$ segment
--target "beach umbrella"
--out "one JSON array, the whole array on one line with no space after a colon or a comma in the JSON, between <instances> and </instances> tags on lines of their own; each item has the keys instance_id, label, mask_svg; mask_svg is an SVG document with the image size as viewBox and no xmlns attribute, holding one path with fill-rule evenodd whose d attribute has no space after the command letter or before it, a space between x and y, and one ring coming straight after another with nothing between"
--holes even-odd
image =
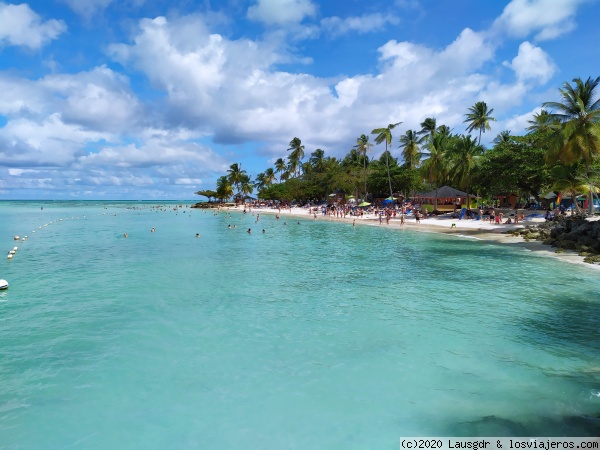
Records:
<instances>
[{"instance_id":1,"label":"beach umbrella","mask_svg":"<svg viewBox=\"0 0 600 450\"><path fill-rule=\"evenodd\" d=\"M357 206L361 207L365 207L371 205L371 203L367 202L363 202Z\"/></svg>"}]
</instances>

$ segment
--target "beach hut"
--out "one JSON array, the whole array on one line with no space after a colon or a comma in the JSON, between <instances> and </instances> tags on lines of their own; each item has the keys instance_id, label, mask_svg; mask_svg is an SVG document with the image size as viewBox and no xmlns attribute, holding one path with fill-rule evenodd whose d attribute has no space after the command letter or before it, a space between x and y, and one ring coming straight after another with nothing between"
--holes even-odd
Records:
<instances>
[{"instance_id":1,"label":"beach hut","mask_svg":"<svg viewBox=\"0 0 600 450\"><path fill-rule=\"evenodd\" d=\"M449 186L443 186L434 191L418 194L413 197L413 203L420 204L429 204L434 205L437 196L437 210L442 211L451 211L462 208L462 204L466 203L467 193L451 187ZM476 195L469 194L470 199L476 198Z\"/></svg>"},{"instance_id":2,"label":"beach hut","mask_svg":"<svg viewBox=\"0 0 600 450\"><path fill-rule=\"evenodd\" d=\"M333 199L335 203L342 204L346 203L345 196L346 194L344 190L340 189L337 190L333 192L334 196Z\"/></svg>"},{"instance_id":3,"label":"beach hut","mask_svg":"<svg viewBox=\"0 0 600 450\"><path fill-rule=\"evenodd\" d=\"M514 193L505 193L501 194L492 196L492 199L497 201L497 206L500 208L506 208L515 209L517 205L518 201L518 195Z\"/></svg>"}]
</instances>

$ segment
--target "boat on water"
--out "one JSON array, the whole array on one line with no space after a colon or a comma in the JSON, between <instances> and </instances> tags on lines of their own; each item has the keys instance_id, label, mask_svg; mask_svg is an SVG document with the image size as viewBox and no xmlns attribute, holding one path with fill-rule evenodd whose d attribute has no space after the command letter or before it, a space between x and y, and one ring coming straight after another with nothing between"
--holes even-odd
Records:
<instances>
[{"instance_id":1,"label":"boat on water","mask_svg":"<svg viewBox=\"0 0 600 450\"><path fill-rule=\"evenodd\" d=\"M8 288L8 282L5 280L4 279L0 279L0 290L4 290Z\"/></svg>"}]
</instances>

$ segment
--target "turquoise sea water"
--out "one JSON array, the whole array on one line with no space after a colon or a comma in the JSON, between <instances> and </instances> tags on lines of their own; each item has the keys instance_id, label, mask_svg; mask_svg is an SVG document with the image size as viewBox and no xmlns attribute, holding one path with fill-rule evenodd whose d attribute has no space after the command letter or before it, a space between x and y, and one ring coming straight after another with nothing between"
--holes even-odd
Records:
<instances>
[{"instance_id":1,"label":"turquoise sea water","mask_svg":"<svg viewBox=\"0 0 600 450\"><path fill-rule=\"evenodd\" d=\"M158 211L149 203L1 202L0 207L0 249L6 253L16 245L20 248L13 260L0 259L0 277L9 280L10 290L0 292L0 448L281 449L397 449L400 436L597 435L600 428L600 272L504 245L442 235L318 221L262 216L220 214L188 209ZM15 234L29 236L26 242L12 241Z\"/></svg>"}]
</instances>

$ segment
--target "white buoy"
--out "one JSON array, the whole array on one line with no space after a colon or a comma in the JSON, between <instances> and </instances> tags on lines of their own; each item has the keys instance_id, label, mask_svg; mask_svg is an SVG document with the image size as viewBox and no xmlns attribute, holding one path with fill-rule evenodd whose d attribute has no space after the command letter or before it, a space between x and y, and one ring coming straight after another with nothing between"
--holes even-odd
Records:
<instances>
[{"instance_id":1,"label":"white buoy","mask_svg":"<svg viewBox=\"0 0 600 450\"><path fill-rule=\"evenodd\" d=\"M26 242L26 238L24 237L20 240L24 242L25 240Z\"/></svg>"},{"instance_id":2,"label":"white buoy","mask_svg":"<svg viewBox=\"0 0 600 450\"><path fill-rule=\"evenodd\" d=\"M14 248L13 246L13 251L16 251L14 252L18 251L18 247L16 245Z\"/></svg>"},{"instance_id":3,"label":"white buoy","mask_svg":"<svg viewBox=\"0 0 600 450\"><path fill-rule=\"evenodd\" d=\"M4 290L8 288L8 282L5 280L4 279L0 279L0 290Z\"/></svg>"},{"instance_id":4,"label":"white buoy","mask_svg":"<svg viewBox=\"0 0 600 450\"><path fill-rule=\"evenodd\" d=\"M7 259L9 259L9 260L13 258L13 254L8 254Z\"/></svg>"},{"instance_id":5,"label":"white buoy","mask_svg":"<svg viewBox=\"0 0 600 450\"><path fill-rule=\"evenodd\" d=\"M14 238L14 240L18 241L20 238L18 235L15 235Z\"/></svg>"}]
</instances>

